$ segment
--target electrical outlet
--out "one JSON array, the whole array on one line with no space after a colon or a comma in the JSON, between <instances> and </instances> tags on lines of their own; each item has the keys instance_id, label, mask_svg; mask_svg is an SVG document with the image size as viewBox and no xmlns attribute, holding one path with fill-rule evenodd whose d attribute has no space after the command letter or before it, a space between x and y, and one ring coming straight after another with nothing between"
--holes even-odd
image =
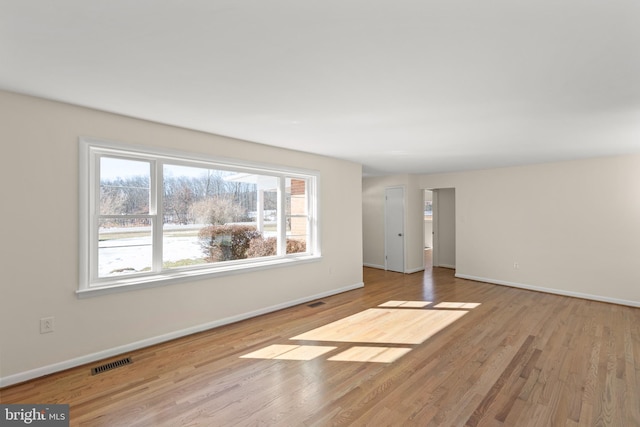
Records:
<instances>
[{"instance_id":1,"label":"electrical outlet","mask_svg":"<svg viewBox=\"0 0 640 427\"><path fill-rule=\"evenodd\" d=\"M54 331L54 317L48 317L44 318L40 318L40 332L41 334L50 333Z\"/></svg>"},{"instance_id":2,"label":"electrical outlet","mask_svg":"<svg viewBox=\"0 0 640 427\"><path fill-rule=\"evenodd\" d=\"M514 262L513 267L515 269L519 269L519 264L518 262Z\"/></svg>"}]
</instances>

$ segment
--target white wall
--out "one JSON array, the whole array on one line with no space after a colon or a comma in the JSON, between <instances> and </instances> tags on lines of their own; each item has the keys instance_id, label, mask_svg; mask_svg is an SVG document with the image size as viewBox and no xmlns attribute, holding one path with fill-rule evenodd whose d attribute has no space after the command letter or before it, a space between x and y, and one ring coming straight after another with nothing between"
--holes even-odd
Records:
<instances>
[{"instance_id":1,"label":"white wall","mask_svg":"<svg viewBox=\"0 0 640 427\"><path fill-rule=\"evenodd\" d=\"M363 227L363 257L364 265L377 268L384 268L384 200L386 188L401 186L405 188L405 271L409 273L424 270L423 206L423 192L419 187L419 177L414 175L399 175L384 177L366 177L362 179Z\"/></svg>"},{"instance_id":2,"label":"white wall","mask_svg":"<svg viewBox=\"0 0 640 427\"><path fill-rule=\"evenodd\" d=\"M330 294L362 285L362 192L361 165L143 121L83 108L0 91L0 139L2 143L0 234L2 241L0 252L1 289L0 310L0 386L16 382L139 346L323 295ZM212 155L320 170L320 204L322 260L318 262L78 300L75 294L78 284L78 139L83 136ZM55 315L55 333L39 335L39 318Z\"/></svg>"},{"instance_id":3,"label":"white wall","mask_svg":"<svg viewBox=\"0 0 640 427\"><path fill-rule=\"evenodd\" d=\"M640 269L638 263L640 236L640 155L623 156L450 174L424 175L420 177L420 187L425 188L456 187L456 275L463 277L632 305L640 305Z\"/></svg>"}]
</instances>

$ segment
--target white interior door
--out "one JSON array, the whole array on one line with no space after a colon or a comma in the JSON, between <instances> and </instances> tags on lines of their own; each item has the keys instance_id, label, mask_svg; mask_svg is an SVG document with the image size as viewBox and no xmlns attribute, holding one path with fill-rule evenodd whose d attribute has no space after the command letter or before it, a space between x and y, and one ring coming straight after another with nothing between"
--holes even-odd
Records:
<instances>
[{"instance_id":1,"label":"white interior door","mask_svg":"<svg viewBox=\"0 0 640 427\"><path fill-rule=\"evenodd\" d=\"M404 273L405 269L404 266L404 189L401 187L395 187L385 189L385 269Z\"/></svg>"}]
</instances>

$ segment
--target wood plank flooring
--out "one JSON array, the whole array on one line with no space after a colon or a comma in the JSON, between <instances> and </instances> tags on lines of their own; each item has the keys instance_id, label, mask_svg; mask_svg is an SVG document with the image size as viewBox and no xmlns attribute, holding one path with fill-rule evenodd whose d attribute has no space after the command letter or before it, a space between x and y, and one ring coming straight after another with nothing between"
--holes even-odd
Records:
<instances>
[{"instance_id":1,"label":"wood plank flooring","mask_svg":"<svg viewBox=\"0 0 640 427\"><path fill-rule=\"evenodd\" d=\"M91 377L91 364L0 390L1 403L70 403L71 426L255 426L259 425L300 426L640 426L640 309L534 292L454 278L453 270L436 268L410 275L364 268L365 288L322 299L324 304L314 307L302 305L126 354L134 363ZM423 333L425 312L446 318L448 313L457 313L432 333ZM389 312L375 312L380 319L360 318L367 310L381 310L380 305ZM336 327L329 331L325 326L334 322Z\"/></svg>"}]
</instances>

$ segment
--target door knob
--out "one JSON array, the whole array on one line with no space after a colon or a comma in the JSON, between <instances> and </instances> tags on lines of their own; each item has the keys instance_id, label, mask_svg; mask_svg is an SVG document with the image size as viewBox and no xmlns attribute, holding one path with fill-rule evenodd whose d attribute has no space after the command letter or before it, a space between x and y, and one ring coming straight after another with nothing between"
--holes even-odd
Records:
<instances>
[{"instance_id":1,"label":"door knob","mask_svg":"<svg viewBox=\"0 0 640 427\"><path fill-rule=\"evenodd\" d=\"M402 236L402 233L398 233L398 236Z\"/></svg>"}]
</instances>

